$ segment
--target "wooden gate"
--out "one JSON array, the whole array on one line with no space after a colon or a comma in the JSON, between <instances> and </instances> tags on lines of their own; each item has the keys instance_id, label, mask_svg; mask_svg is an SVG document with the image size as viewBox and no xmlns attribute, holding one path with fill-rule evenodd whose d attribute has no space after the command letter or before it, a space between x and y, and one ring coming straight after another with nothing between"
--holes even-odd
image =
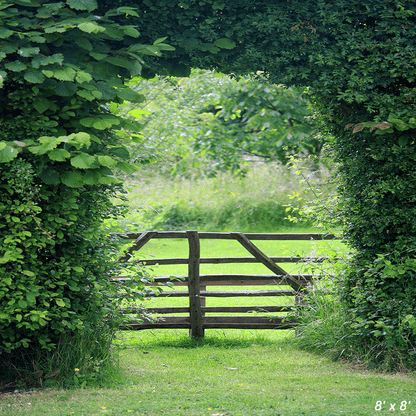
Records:
<instances>
[{"instance_id":1,"label":"wooden gate","mask_svg":"<svg viewBox=\"0 0 416 416\"><path fill-rule=\"evenodd\" d=\"M177 276L177 280L173 280L175 286L187 286L189 290L163 292L157 297L188 297L189 307L168 307L148 308L147 312L157 315L154 320L145 319L142 323L131 323L120 329L135 330L158 328L186 328L190 330L190 336L203 337L205 329L220 328L263 329L289 329L296 326L296 320L290 320L281 315L269 315L273 313L280 313L292 311L303 303L304 294L313 286L313 275L305 274L290 274L277 264L303 262L311 258L293 257L269 257L253 244L252 240L330 240L337 239L334 235L314 234L235 233L203 232L191 231L169 232L148 231L141 234L127 234L122 237L134 241L120 261L132 260L134 253L138 251L151 239L188 239L189 253L187 258L134 260L149 266L187 264L189 273L185 276ZM200 258L200 239L230 239L238 241L253 257L238 257ZM254 297L280 296L289 297L295 300L292 304L268 306L226 306L206 307L206 297ZM218 274L200 274L200 264L224 264L227 263L263 263L273 274L264 275ZM270 286L287 287L270 290L208 290L208 287L223 286ZM172 276L156 276L150 286L156 286L172 282ZM123 310L127 314L135 313L133 308ZM213 313L220 313L225 315L212 316ZM188 314L185 316L174 316L174 314ZM121 276L116 279L126 279ZM254 312L251 316L246 313Z\"/></svg>"}]
</instances>

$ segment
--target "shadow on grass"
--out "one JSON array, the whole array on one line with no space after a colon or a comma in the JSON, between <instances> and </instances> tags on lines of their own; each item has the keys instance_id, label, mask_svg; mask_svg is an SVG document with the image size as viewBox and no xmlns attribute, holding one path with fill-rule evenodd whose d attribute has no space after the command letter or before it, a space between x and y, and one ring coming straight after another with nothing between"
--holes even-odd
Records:
<instances>
[{"instance_id":1,"label":"shadow on grass","mask_svg":"<svg viewBox=\"0 0 416 416\"><path fill-rule=\"evenodd\" d=\"M125 332L120 334L117 342L119 349L140 348L162 348L191 349L208 347L221 349L248 348L255 346L269 346L278 344L281 345L288 342L292 337L294 331L279 331L279 334L273 334L274 336L267 334L262 334L262 331L252 331L245 335L242 330L237 333L231 333L228 331L222 331L213 335L207 335L203 338L194 338L183 332L178 334L172 333L162 334L148 331L145 335Z\"/></svg>"}]
</instances>

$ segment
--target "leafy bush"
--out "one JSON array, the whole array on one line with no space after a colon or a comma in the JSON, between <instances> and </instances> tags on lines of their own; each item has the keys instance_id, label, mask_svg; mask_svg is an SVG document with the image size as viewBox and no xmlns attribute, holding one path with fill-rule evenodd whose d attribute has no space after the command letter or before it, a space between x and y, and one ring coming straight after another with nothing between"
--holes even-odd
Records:
<instances>
[{"instance_id":1,"label":"leafy bush","mask_svg":"<svg viewBox=\"0 0 416 416\"><path fill-rule=\"evenodd\" d=\"M6 380L11 378L14 369L21 371L29 367L32 373L40 370L39 363L34 363L33 358L40 355L40 350L51 353L60 348L63 339L74 338L76 333L83 334L94 330L96 342L101 343L100 334L114 331L121 319L116 310L119 303L116 292L119 288L109 283L109 279L121 266L114 263L119 247L118 237L109 235L110 230L101 228L101 223L104 219L121 215L123 207L114 206L109 198L121 192L118 185L104 185L78 188L60 187L44 184L35 174L31 163L23 158L19 158L7 164L0 164L1 201L0 214L4 220L0 227L2 247L0 270L0 337L2 356L6 365L10 366L6 375Z\"/></svg>"},{"instance_id":2,"label":"leafy bush","mask_svg":"<svg viewBox=\"0 0 416 416\"><path fill-rule=\"evenodd\" d=\"M121 300L133 294L133 289L112 284L109 279L123 266L116 264L119 239L101 224L124 213L124 202L114 206L112 199L123 191L116 173L136 171L136 167L128 163L131 158L124 142L135 135L127 132L139 128L132 118L124 119L117 116L118 107L126 100L139 101L143 98L122 82L141 73L143 54L152 54L171 48L160 40L154 46L137 44L138 31L131 25L120 25L115 20L118 15L138 15L130 8L119 8L98 16L93 12L97 5L95 0L52 3L45 1L26 0L2 4L0 18L0 122L2 127L0 146L0 275L0 351L2 358L0 381L10 383L20 375L47 374L49 365L46 358L59 357L61 373L68 375L71 369L64 366L80 365L78 347L89 338L88 352L81 348L85 355L95 355L93 362L109 359L109 342L122 317L116 310ZM143 286L139 270L137 286L138 297ZM119 44L127 36L130 40L130 46L125 48ZM66 354L59 353L66 344Z\"/></svg>"}]
</instances>

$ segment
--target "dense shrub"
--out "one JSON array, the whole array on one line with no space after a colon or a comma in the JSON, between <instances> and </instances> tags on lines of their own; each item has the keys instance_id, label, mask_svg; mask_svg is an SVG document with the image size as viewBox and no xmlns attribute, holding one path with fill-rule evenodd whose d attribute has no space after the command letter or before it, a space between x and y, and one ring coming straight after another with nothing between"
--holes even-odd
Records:
<instances>
[{"instance_id":1,"label":"dense shrub","mask_svg":"<svg viewBox=\"0 0 416 416\"><path fill-rule=\"evenodd\" d=\"M101 223L124 213L123 202L115 206L111 200L123 190L116 173L121 170L129 173L137 169L128 162L130 155L124 143L133 136L125 130L138 128L133 119L123 119L117 116L118 107L126 100L139 101L143 98L124 84L124 80L140 74L143 53L160 53L160 48L170 48L159 40L158 45L148 47L134 41L140 34L132 25L121 25L115 22L115 16L136 14L129 8L118 8L100 16L93 12L97 5L95 0L52 3L45 1L25 0L2 4L0 16L0 218L0 352L2 359L0 381L12 382L16 375L41 373L52 378L47 372L52 361L61 368L60 374L71 372L82 357L93 357L92 362L108 359L112 336L121 319L116 309L122 299L133 293L127 286L121 292L109 280L122 265L115 264L119 242ZM121 47L120 42L127 36L130 40L130 47ZM69 359L48 360L51 356ZM142 282L136 287L139 297ZM66 354L58 354L65 346Z\"/></svg>"}]
</instances>

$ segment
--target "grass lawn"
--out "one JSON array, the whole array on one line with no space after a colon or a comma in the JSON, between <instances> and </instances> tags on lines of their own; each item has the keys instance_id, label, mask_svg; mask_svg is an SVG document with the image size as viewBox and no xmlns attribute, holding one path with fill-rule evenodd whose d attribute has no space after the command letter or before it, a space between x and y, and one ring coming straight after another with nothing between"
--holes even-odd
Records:
<instances>
[{"instance_id":1,"label":"grass lawn","mask_svg":"<svg viewBox=\"0 0 416 416\"><path fill-rule=\"evenodd\" d=\"M416 379L415 375L395 374L388 375L355 368L298 350L291 345L291 331L208 330L204 341L191 341L183 330L157 330L121 334L120 374L114 376L109 386L100 388L91 387L79 390L39 391L28 394L19 394L0 396L0 414L10 416L116 415L235 416L258 415L347 415L416 414Z\"/></svg>"}]
</instances>

